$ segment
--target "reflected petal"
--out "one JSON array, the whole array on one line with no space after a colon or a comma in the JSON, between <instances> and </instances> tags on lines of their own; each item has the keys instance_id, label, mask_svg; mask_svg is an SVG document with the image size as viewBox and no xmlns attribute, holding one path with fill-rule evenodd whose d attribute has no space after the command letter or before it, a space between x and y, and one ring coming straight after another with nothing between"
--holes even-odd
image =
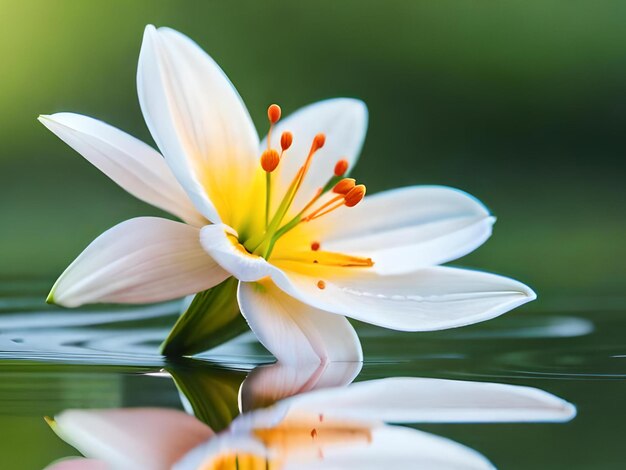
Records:
<instances>
[{"instance_id":1,"label":"reflected petal","mask_svg":"<svg viewBox=\"0 0 626 470\"><path fill-rule=\"evenodd\" d=\"M350 445L342 445L338 443L324 447L317 457L311 454L309 462L292 461L286 464L283 470L344 469L372 470L406 468L425 470L466 470L493 469L494 467L483 455L472 449L451 440L427 433L411 429L391 426L382 426L372 429L369 443Z\"/></svg>"},{"instance_id":2,"label":"reflected petal","mask_svg":"<svg viewBox=\"0 0 626 470\"><path fill-rule=\"evenodd\" d=\"M547 392L536 388L504 384L440 379L399 377L355 383L347 387L315 391L285 400L280 404L290 409L284 419L288 420L304 413L314 416L321 414L328 420L346 420L364 422L391 422L395 423L442 422L562 422L571 420L576 415L576 408L571 404Z\"/></svg>"},{"instance_id":3,"label":"reflected petal","mask_svg":"<svg viewBox=\"0 0 626 470\"><path fill-rule=\"evenodd\" d=\"M492 464L483 456L474 450L450 440L412 429L388 426L381 426L371 429L347 429L319 428L313 438L309 428L283 429L277 434L260 433L256 438L247 435L233 434L222 435L196 448L174 466L175 470L194 470L200 468L214 469L219 468L236 470L238 456L251 464L248 468L294 470L333 469L360 469L403 468L407 466L427 470L493 469Z\"/></svg>"},{"instance_id":4,"label":"reflected petal","mask_svg":"<svg viewBox=\"0 0 626 470\"><path fill-rule=\"evenodd\" d=\"M44 468L44 470L110 470L110 468L105 461L93 459L81 458L69 458L58 461Z\"/></svg>"},{"instance_id":5,"label":"reflected petal","mask_svg":"<svg viewBox=\"0 0 626 470\"><path fill-rule=\"evenodd\" d=\"M73 446L86 456L104 461L114 468L127 469L147 468L156 470L167 469L184 454L206 440L214 436L212 430L191 416L176 410L153 408L138 408L132 409L90 410L67 410L58 415L52 425L53 429L64 441Z\"/></svg>"},{"instance_id":6,"label":"reflected petal","mask_svg":"<svg viewBox=\"0 0 626 470\"><path fill-rule=\"evenodd\" d=\"M243 382L240 392L241 411L246 412L273 404L281 399L307 392L326 388L343 387L351 383L361 370L362 362L331 362L318 365L311 364L295 367L279 363L266 366L259 366L252 370Z\"/></svg>"}]
</instances>

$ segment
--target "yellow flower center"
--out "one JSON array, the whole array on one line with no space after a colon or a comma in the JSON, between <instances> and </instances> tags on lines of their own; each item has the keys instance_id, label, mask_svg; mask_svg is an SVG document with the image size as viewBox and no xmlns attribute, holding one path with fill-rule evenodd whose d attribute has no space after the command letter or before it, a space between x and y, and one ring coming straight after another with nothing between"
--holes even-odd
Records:
<instances>
[{"instance_id":1,"label":"yellow flower center","mask_svg":"<svg viewBox=\"0 0 626 470\"><path fill-rule=\"evenodd\" d=\"M307 204L289 219L285 220L308 172L316 152L325 145L326 139L324 134L317 134L314 138L305 161L292 180L276 208L272 208L272 174L279 166L285 151L289 149L293 141L291 132L283 132L280 141L281 151L271 148L271 137L274 125L281 117L281 108L273 103L268 109L268 117L270 124L267 141L267 149L263 151L260 160L261 167L265 173L265 202L263 231L248 236L245 240L240 240L238 249L243 250L247 253L269 259L278 240L297 226L312 221L343 207L354 207L364 198L366 191L365 185L356 183L353 178L343 178L349 167L348 160L342 158L336 164L333 172L324 186L317 189ZM290 260L333 266L357 267L368 267L373 265L371 258L363 258L336 253L319 251L319 242L314 242L310 252L296 252ZM334 196L321 203L320 198L329 192Z\"/></svg>"}]
</instances>

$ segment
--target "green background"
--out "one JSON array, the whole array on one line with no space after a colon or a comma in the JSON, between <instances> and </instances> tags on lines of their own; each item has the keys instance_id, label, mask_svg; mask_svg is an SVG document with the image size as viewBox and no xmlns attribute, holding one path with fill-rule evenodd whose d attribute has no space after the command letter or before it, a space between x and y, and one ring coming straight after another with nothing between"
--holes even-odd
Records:
<instances>
[{"instance_id":1,"label":"green background","mask_svg":"<svg viewBox=\"0 0 626 470\"><path fill-rule=\"evenodd\" d=\"M623 209L626 112L626 2L486 1L269 1L0 1L0 277L53 280L96 235L128 217L158 213L119 189L36 121L37 115L69 110L100 118L152 144L136 99L135 72L144 25L168 25L193 37L221 64L244 98L261 133L265 132L264 112L270 102L279 102L286 113L310 102L336 95L362 98L370 108L370 129L360 164L354 173L372 192L403 185L440 184L462 188L484 201L498 218L493 238L481 249L458 263L518 277L536 289L544 305L616 305L626 282L624 265L626 225Z\"/></svg>"}]
</instances>

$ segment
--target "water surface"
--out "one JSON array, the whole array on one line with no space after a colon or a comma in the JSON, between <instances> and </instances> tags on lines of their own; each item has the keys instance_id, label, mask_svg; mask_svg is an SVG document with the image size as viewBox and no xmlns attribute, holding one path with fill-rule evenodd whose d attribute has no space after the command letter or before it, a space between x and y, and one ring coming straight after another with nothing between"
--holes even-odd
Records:
<instances>
[{"instance_id":1,"label":"water surface","mask_svg":"<svg viewBox=\"0 0 626 470\"><path fill-rule=\"evenodd\" d=\"M356 382L388 377L423 377L492 382L532 386L552 393L576 405L577 417L568 423L450 424L411 425L417 429L448 438L478 451L500 469L545 468L549 469L624 468L623 440L626 420L626 315L617 309L552 309L530 313L521 309L484 324L444 332L421 334L400 333L358 324L366 359L361 369L355 368ZM42 305L43 287L37 284L4 285L0 308L0 469L40 469L56 459L79 453L59 439L44 422L43 416L53 416L66 409L93 409L148 406L183 409L179 389L185 389L201 402L215 400L223 386L234 392L254 367L272 362L272 357L248 334L197 358L167 361L157 354L158 345L177 316L177 302L137 308L90 308L70 311ZM210 406L196 403L197 410L217 427L237 413L236 401L229 397L219 413Z\"/></svg>"}]
</instances>

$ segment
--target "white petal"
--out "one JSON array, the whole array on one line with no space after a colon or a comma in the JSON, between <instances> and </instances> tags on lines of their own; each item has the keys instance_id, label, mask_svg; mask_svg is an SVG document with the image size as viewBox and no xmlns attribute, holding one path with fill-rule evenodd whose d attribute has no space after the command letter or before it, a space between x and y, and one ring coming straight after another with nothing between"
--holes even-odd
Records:
<instances>
[{"instance_id":1,"label":"white petal","mask_svg":"<svg viewBox=\"0 0 626 470\"><path fill-rule=\"evenodd\" d=\"M278 122L272 134L272 147L280 150L280 137L283 131L293 132L293 143L282 159L277 173L280 181L279 187L286 188L294 177L308 155L314 136L321 132L327 136L324 147L316 153L310 169L292 206L297 210L301 209L315 193L317 189L324 186L333 173L336 162L342 158L349 161L349 170L352 170L357 160L366 135L367 125L367 108L361 100L342 98L337 98L318 102L302 108ZM266 139L261 143L261 150L266 147Z\"/></svg>"},{"instance_id":2,"label":"white petal","mask_svg":"<svg viewBox=\"0 0 626 470\"><path fill-rule=\"evenodd\" d=\"M294 271L294 263L285 263L282 272L276 269L271 274L274 281L280 288L301 301L323 310L343 315L376 325L403 331L431 331L468 325L493 318L536 298L533 291L523 284L508 278L482 272L446 267L433 267L401 275L379 275L366 269L346 268L308 267L307 275ZM325 281L325 289L318 289L318 280Z\"/></svg>"},{"instance_id":3,"label":"white petal","mask_svg":"<svg viewBox=\"0 0 626 470\"><path fill-rule=\"evenodd\" d=\"M207 220L199 214L159 153L143 142L101 121L89 117L71 113L58 113L50 116L40 116L39 120L50 130L120 186L134 196L152 205L168 212L195 226L206 226Z\"/></svg>"},{"instance_id":4,"label":"white petal","mask_svg":"<svg viewBox=\"0 0 626 470\"><path fill-rule=\"evenodd\" d=\"M57 281L50 295L50 300L60 305L71 307L97 302L140 303L155 302L177 298L207 289L226 279L229 275L206 254L199 242L199 229L185 224L155 217L140 217L123 222L105 232L92 242L66 270Z\"/></svg>"},{"instance_id":5,"label":"white petal","mask_svg":"<svg viewBox=\"0 0 626 470\"><path fill-rule=\"evenodd\" d=\"M229 234L237 238L237 233L231 228L224 224L212 224L202 228L200 232L200 241L203 247L217 263L239 280L247 282L260 280L277 270L261 257L245 253L234 245L228 237Z\"/></svg>"},{"instance_id":6,"label":"white petal","mask_svg":"<svg viewBox=\"0 0 626 470\"><path fill-rule=\"evenodd\" d=\"M331 362L324 364L308 364L296 366L290 366L280 363L257 367L250 372L242 384L240 391L240 400L242 413L255 409L261 406L267 406L287 397L325 388L342 387L351 383L361 370L362 362Z\"/></svg>"},{"instance_id":7,"label":"white petal","mask_svg":"<svg viewBox=\"0 0 626 470\"><path fill-rule=\"evenodd\" d=\"M223 225L209 225L201 230L201 244L216 262L241 281L257 281L269 276L280 289L300 301L320 310L342 315L383 327L406 331L431 331L468 325L493 318L536 298L535 293L525 285L509 278L483 272L439 266L399 275L381 275L370 269L333 267L281 260L275 260L272 265L260 257L247 254L233 244L226 235L233 230ZM318 282L323 280L325 287L320 290Z\"/></svg>"},{"instance_id":8,"label":"white petal","mask_svg":"<svg viewBox=\"0 0 626 470\"><path fill-rule=\"evenodd\" d=\"M289 365L325 363L331 361L362 361L362 352L358 336L346 318L316 309L298 301L283 292L270 281L255 283L239 283L238 298L241 311L261 343L282 363Z\"/></svg>"},{"instance_id":9,"label":"white petal","mask_svg":"<svg viewBox=\"0 0 626 470\"><path fill-rule=\"evenodd\" d=\"M85 456L105 461L113 468L127 470L140 468L153 469L168 469L186 453L213 435L211 429L193 417L176 410L153 408L137 408L133 409L89 410L66 410L55 418L54 430L65 441L76 448Z\"/></svg>"},{"instance_id":10,"label":"white petal","mask_svg":"<svg viewBox=\"0 0 626 470\"><path fill-rule=\"evenodd\" d=\"M239 95L218 65L195 43L184 35L167 28L156 29L151 25L146 28L139 60L137 82L140 103L148 128L170 167L200 212L214 223L223 222L233 226L232 211L237 209L236 204L228 199L238 193L237 188L250 187L258 166L258 136L247 111Z\"/></svg>"},{"instance_id":11,"label":"white petal","mask_svg":"<svg viewBox=\"0 0 626 470\"><path fill-rule=\"evenodd\" d=\"M352 208L341 209L319 219L317 227L311 226L311 231L320 233L317 240L324 250L371 257L375 263L374 270L382 274L398 274L444 263L458 258L472 251L483 243L491 234L492 226L495 220L478 200L463 192L452 188L433 186L418 186L387 191L367 197L359 204Z\"/></svg>"},{"instance_id":12,"label":"white petal","mask_svg":"<svg viewBox=\"0 0 626 470\"><path fill-rule=\"evenodd\" d=\"M289 420L291 415L297 417L304 413L314 416L324 414L325 420L345 420L368 423L384 422L403 423L518 422L562 422L571 420L577 412L573 405L545 391L535 388L503 384L440 379L399 377L359 382L347 387L319 390L293 397L281 403L290 409L284 419Z\"/></svg>"},{"instance_id":13,"label":"white petal","mask_svg":"<svg viewBox=\"0 0 626 470\"><path fill-rule=\"evenodd\" d=\"M109 470L109 467L105 461L101 460L81 458L74 458L64 459L53 463L45 468L44 470Z\"/></svg>"},{"instance_id":14,"label":"white petal","mask_svg":"<svg viewBox=\"0 0 626 470\"><path fill-rule=\"evenodd\" d=\"M494 468L486 457L474 450L451 440L417 430L393 426L381 426L371 430L369 442L347 442L343 445L338 442L321 448L319 453L318 447L310 443L309 456L305 461L303 456L295 456L287 460L284 470L343 469L376 470L384 469L409 468L424 470L490 470ZM322 437L323 431L318 431L318 437ZM318 452L316 459L314 452Z\"/></svg>"}]
</instances>

